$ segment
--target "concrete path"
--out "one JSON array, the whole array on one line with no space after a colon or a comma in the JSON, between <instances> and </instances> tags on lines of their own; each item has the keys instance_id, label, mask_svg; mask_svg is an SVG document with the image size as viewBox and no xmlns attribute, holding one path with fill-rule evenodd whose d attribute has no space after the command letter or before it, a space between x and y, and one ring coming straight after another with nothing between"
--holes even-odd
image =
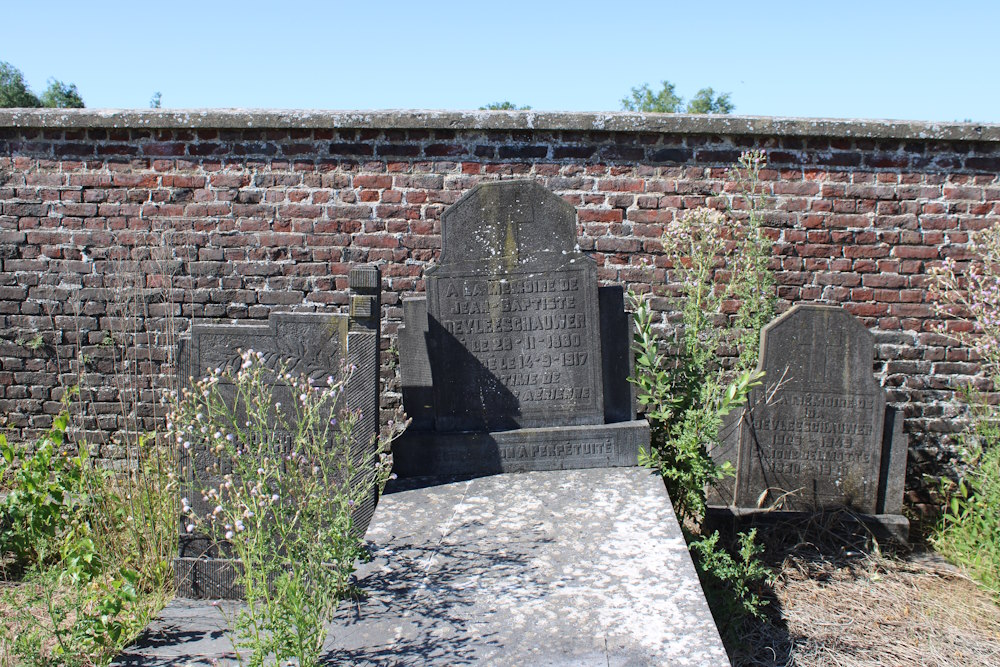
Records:
<instances>
[{"instance_id":1,"label":"concrete path","mask_svg":"<svg viewBox=\"0 0 1000 667\"><path fill-rule=\"evenodd\" d=\"M640 468L599 469L506 474L461 481L419 479L398 481L382 498L366 538L372 544L373 560L360 566L357 576L368 597L342 605L326 644L329 665L729 665L661 479ZM120 658L116 665L182 665L237 664L224 631L222 613L207 602L173 601L139 644Z\"/></svg>"}]
</instances>

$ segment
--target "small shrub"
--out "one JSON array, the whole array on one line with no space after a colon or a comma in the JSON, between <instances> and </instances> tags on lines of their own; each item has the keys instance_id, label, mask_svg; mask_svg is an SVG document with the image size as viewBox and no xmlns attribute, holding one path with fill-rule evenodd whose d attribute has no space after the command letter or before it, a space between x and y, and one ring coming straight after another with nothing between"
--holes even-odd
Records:
<instances>
[{"instance_id":1,"label":"small shrub","mask_svg":"<svg viewBox=\"0 0 1000 667\"><path fill-rule=\"evenodd\" d=\"M706 486L721 479L728 471L717 466L708 453L718 442L723 416L744 403L751 389L759 384L763 374L755 371L761 328L774 316L774 279L768 267L771 243L763 233L759 173L765 162L762 152L752 151L745 153L729 176L737 184L746 214L739 221L707 209L697 209L677 218L663 235L663 246L672 268L672 279L681 286L682 327L674 355L663 354L663 344L654 331L654 315L647 300L631 294L636 330L636 383L638 399L651 423L651 450L643 454L643 462L661 471L680 518L699 522L705 508ZM731 370L719 366L719 354L723 345L733 346L738 354ZM728 282L720 283L715 279L724 266L728 271Z\"/></svg>"},{"instance_id":2,"label":"small shrub","mask_svg":"<svg viewBox=\"0 0 1000 667\"><path fill-rule=\"evenodd\" d=\"M0 434L1 477L8 477L13 488L0 504L0 553L8 558L13 569L22 569L37 564L47 564L57 557L60 550L59 542L66 540L73 521L87 502L85 476L88 463L84 452L72 457L63 448L69 415L65 410L55 418L49 431L36 442L30 453L23 453Z\"/></svg>"},{"instance_id":3,"label":"small shrub","mask_svg":"<svg viewBox=\"0 0 1000 667\"><path fill-rule=\"evenodd\" d=\"M690 546L694 562L715 618L727 620L722 625L725 632L729 633L728 641L733 639L732 634L738 631L741 620L752 617L763 618L767 601L761 594L761 589L772 582L774 576L759 558L765 548L756 542L756 528L738 536L737 550L735 557L719 543L720 535L716 532L691 541Z\"/></svg>"},{"instance_id":4,"label":"small shrub","mask_svg":"<svg viewBox=\"0 0 1000 667\"><path fill-rule=\"evenodd\" d=\"M636 374L633 381L638 387L637 398L651 427L651 448L640 452L640 464L657 469L663 477L679 518L699 523L705 511L707 486L722 479L732 471L728 468L717 465L708 452L717 441L723 418L745 401L749 391L760 383L761 374L746 370L724 388L720 388L718 374L709 374L696 368L670 367L670 361L659 349L659 341L652 328L652 315L647 301L633 296L633 314L636 327Z\"/></svg>"},{"instance_id":5,"label":"small shrub","mask_svg":"<svg viewBox=\"0 0 1000 667\"><path fill-rule=\"evenodd\" d=\"M241 367L235 371L217 369L180 395L170 418L172 436L183 450L206 449L231 466L231 472L212 470L213 476L222 472L220 483L196 489L209 510L200 514L188 498L181 499L189 532L200 531L225 544L242 563L237 573L246 603L230 620L236 645L250 652L249 664L259 666L270 657L279 662L294 659L300 666L317 665L326 635L325 624L348 593L355 560L361 555L361 540L353 531L352 510L374 486L383 484L389 472L382 461L353 462L350 454L352 430L358 415L341 408L346 379L327 378L326 386L315 386L309 380L266 368L261 353L243 352ZM278 381L290 390L292 405L282 405L274 397ZM193 471L197 477L207 471Z\"/></svg>"}]
</instances>

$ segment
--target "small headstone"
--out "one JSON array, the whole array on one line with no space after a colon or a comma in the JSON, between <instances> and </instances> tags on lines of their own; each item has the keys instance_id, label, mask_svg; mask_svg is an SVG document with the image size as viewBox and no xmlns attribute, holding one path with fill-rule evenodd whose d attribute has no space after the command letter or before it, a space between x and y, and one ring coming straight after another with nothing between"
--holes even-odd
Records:
<instances>
[{"instance_id":1,"label":"small headstone","mask_svg":"<svg viewBox=\"0 0 1000 667\"><path fill-rule=\"evenodd\" d=\"M648 441L648 425L635 419L629 376L631 334L620 288L598 288L595 262L580 251L576 241L576 212L569 203L533 181L503 181L478 185L442 214L442 253L439 265L426 270L427 298L404 300L404 323L399 340L404 407L414 423L394 449L395 469L405 474L482 473L636 464L638 447ZM608 427L623 421L629 426Z\"/></svg>"},{"instance_id":2,"label":"small headstone","mask_svg":"<svg viewBox=\"0 0 1000 667\"><path fill-rule=\"evenodd\" d=\"M362 412L352 431L350 455L355 462L374 463L379 423L379 343L380 275L377 267L365 266L351 270L350 314L290 313L272 313L266 324L195 324L189 337L181 341L180 368L185 380L205 376L208 369L238 370L242 361L241 352L252 349L263 354L262 362L272 370L283 369L295 376L307 376L317 386L325 386L328 377L340 377L345 363L355 367L346 387L346 408ZM180 551L174 565L178 596L199 598L238 598L239 591L235 584L234 562L228 558L225 545L214 544L206 536L181 534ZM211 509L201 498L200 488L205 485L217 485L221 479L206 471L227 472L226 463L207 451L195 450L180 458L182 494L187 496L194 511L203 515ZM378 491L373 489L354 510L354 526L357 533L363 535L373 515ZM273 400L292 406L294 399L288 387L280 383L272 388ZM283 447L283 432L276 432L274 446L280 451Z\"/></svg>"},{"instance_id":3,"label":"small headstone","mask_svg":"<svg viewBox=\"0 0 1000 667\"><path fill-rule=\"evenodd\" d=\"M751 393L745 415L735 412L723 431L729 431L729 440L714 453L718 460L731 460L737 469L731 496L720 500L737 508L777 507L784 510L811 511L845 506L870 515L897 514L901 511L906 452L901 415L886 407L885 393L873 377L874 336L856 318L837 306L797 305L762 330L759 368L765 372L763 384Z\"/></svg>"}]
</instances>

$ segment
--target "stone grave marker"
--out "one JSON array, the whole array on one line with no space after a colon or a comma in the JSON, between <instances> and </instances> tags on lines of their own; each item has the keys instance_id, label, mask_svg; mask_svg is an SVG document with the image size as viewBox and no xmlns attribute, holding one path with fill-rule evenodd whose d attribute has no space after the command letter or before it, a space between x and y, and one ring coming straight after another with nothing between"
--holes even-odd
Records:
<instances>
[{"instance_id":1,"label":"stone grave marker","mask_svg":"<svg viewBox=\"0 0 1000 667\"><path fill-rule=\"evenodd\" d=\"M630 325L620 288L598 288L595 262L580 251L576 243L576 212L570 204L533 181L502 181L480 184L442 214L442 252L439 264L426 271L426 298L404 300L404 322L399 341L404 407L414 423L394 448L395 469L401 474L456 474L635 465L639 446L648 443L648 424L635 418L631 388L626 379L630 371Z\"/></svg>"},{"instance_id":2,"label":"stone grave marker","mask_svg":"<svg viewBox=\"0 0 1000 667\"><path fill-rule=\"evenodd\" d=\"M306 375L318 386L325 386L328 376L340 377L343 362L356 367L345 389L346 407L362 413L352 432L350 455L354 461L373 461L379 424L379 383L380 273L375 266L362 266L350 271L350 314L290 313L271 313L267 324L194 324L189 337L181 341L180 368L185 378L199 378L212 368L237 370L242 362L241 351L252 349L263 354L263 363L274 371L282 367L295 376ZM197 598L238 598L239 591L234 582L234 562L225 557L225 548L212 543L206 536L181 534L179 554L174 563L176 588L179 596ZM218 463L220 475L226 472L226 463L206 451L193 451L180 459L182 490L197 513L204 514L211 508L201 500L200 485L217 484L219 480L205 472ZM363 535L373 515L377 499L377 490L373 489L354 512L355 529ZM294 399L286 385L276 385L273 390L274 400L290 406ZM278 431L274 445L279 451L287 447Z\"/></svg>"},{"instance_id":3,"label":"stone grave marker","mask_svg":"<svg viewBox=\"0 0 1000 667\"><path fill-rule=\"evenodd\" d=\"M713 499L716 503L750 509L776 505L780 510L811 511L846 506L870 515L897 515L901 513L907 444L900 415L886 405L885 393L873 377L874 338L861 322L838 306L797 305L762 329L759 368L765 372L763 384L751 393L745 415L735 410L722 430L728 437L713 454L718 461L730 461L736 467L736 479Z\"/></svg>"}]
</instances>

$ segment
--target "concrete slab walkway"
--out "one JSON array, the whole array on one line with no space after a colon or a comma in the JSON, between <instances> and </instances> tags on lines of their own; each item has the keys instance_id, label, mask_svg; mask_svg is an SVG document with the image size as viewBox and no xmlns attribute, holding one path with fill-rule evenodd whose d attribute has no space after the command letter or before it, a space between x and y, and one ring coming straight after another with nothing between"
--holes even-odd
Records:
<instances>
[{"instance_id":1,"label":"concrete slab walkway","mask_svg":"<svg viewBox=\"0 0 1000 667\"><path fill-rule=\"evenodd\" d=\"M373 560L359 566L357 576L367 598L344 603L332 625L325 649L329 665L729 665L661 479L642 468L619 468L508 474L458 481L420 479L400 480L383 495L366 538L372 544ZM237 665L220 611L204 601L174 600L142 640L119 659L117 665Z\"/></svg>"}]
</instances>

